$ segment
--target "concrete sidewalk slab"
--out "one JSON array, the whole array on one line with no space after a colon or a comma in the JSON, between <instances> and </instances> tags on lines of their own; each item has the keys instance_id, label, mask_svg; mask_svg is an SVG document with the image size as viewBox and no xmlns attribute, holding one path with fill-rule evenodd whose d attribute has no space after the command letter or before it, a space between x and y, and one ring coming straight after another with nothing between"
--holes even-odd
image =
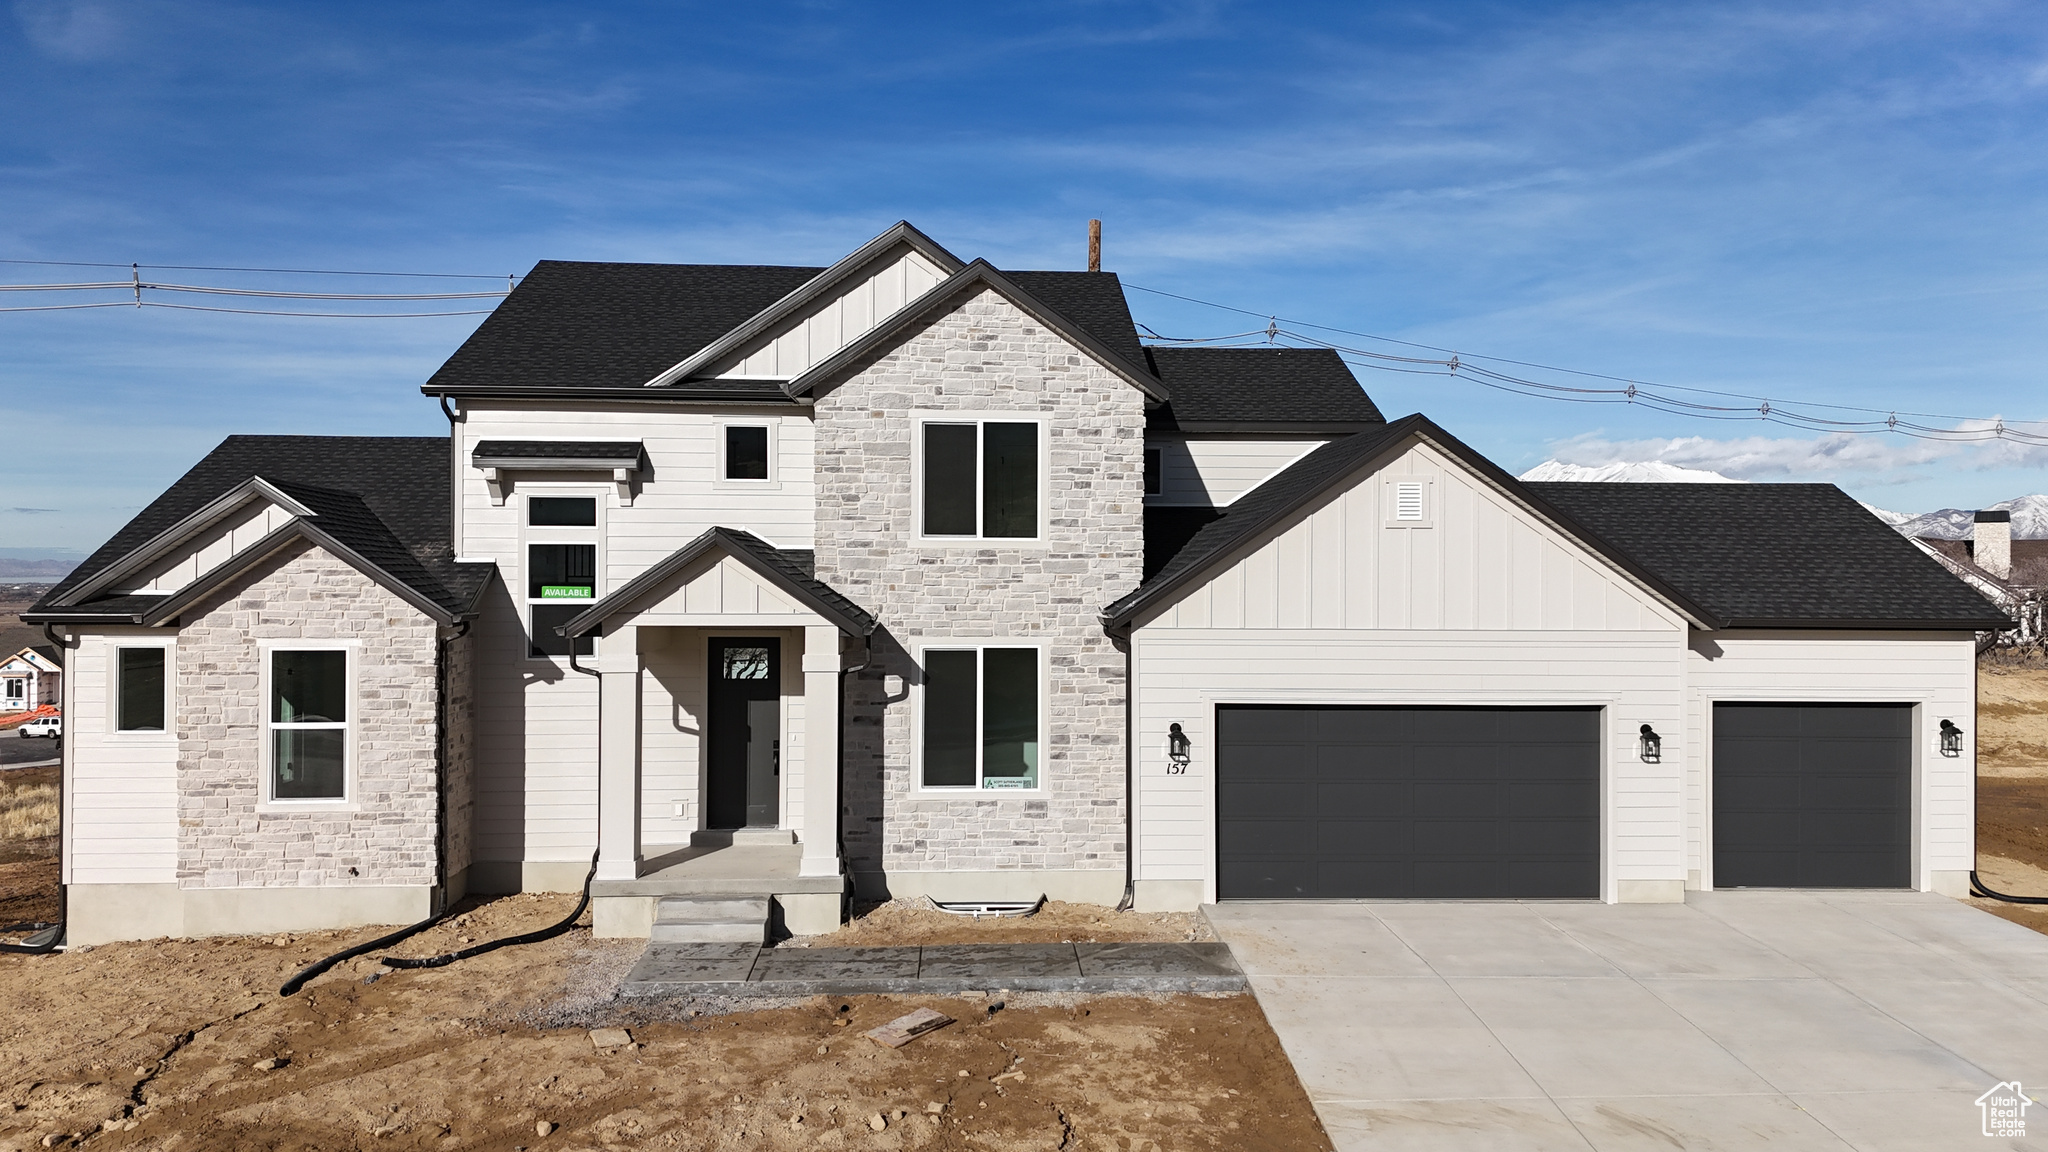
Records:
<instances>
[{"instance_id":1,"label":"concrete sidewalk slab","mask_svg":"<svg viewBox=\"0 0 2048 1152\"><path fill-rule=\"evenodd\" d=\"M1725 892L1693 895L1684 906L1513 902L1234 904L1204 909L1221 938L1230 945L1339 1150L1726 1149L2048 1149L2048 1107L2040 1108L2039 1136L1986 1142L1975 1097L2004 1079L2048 1089L2048 938L1945 897L1905 892Z\"/></svg>"},{"instance_id":2,"label":"concrete sidewalk slab","mask_svg":"<svg viewBox=\"0 0 2048 1152\"><path fill-rule=\"evenodd\" d=\"M949 994L972 991L1119 993L1178 992L1242 992L1247 984L1223 944L1019 944L905 947L773 949L725 944L651 942L619 987L621 996L642 997L700 995L772 997L855 994Z\"/></svg>"}]
</instances>

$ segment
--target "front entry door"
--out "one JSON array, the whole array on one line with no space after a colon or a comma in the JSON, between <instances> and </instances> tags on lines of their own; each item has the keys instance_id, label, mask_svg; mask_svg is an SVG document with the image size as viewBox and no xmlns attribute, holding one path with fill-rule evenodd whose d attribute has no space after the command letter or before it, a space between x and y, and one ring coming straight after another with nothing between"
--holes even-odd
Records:
<instances>
[{"instance_id":1,"label":"front entry door","mask_svg":"<svg viewBox=\"0 0 2048 1152\"><path fill-rule=\"evenodd\" d=\"M709 645L706 824L708 828L776 827L779 821L780 685L779 638L713 638Z\"/></svg>"}]
</instances>

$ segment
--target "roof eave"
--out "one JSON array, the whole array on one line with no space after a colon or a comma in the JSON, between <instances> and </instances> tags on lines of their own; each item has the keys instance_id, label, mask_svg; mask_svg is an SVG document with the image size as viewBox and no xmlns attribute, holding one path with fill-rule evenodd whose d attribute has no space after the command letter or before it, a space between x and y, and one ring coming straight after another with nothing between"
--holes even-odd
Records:
<instances>
[{"instance_id":1,"label":"roof eave","mask_svg":"<svg viewBox=\"0 0 2048 1152\"><path fill-rule=\"evenodd\" d=\"M1387 422L1382 420L1320 421L1200 421L1183 419L1175 416L1177 431L1195 433L1262 433L1347 434L1384 427Z\"/></svg>"},{"instance_id":2,"label":"roof eave","mask_svg":"<svg viewBox=\"0 0 2048 1152\"><path fill-rule=\"evenodd\" d=\"M803 401L793 399L777 382L765 381L758 389L742 390L725 387L715 388L622 386L477 385L437 386L430 382L420 388L424 395L463 400L605 400L641 403L760 407L765 406L786 407L803 405Z\"/></svg>"},{"instance_id":3,"label":"roof eave","mask_svg":"<svg viewBox=\"0 0 2048 1152\"><path fill-rule=\"evenodd\" d=\"M200 508L178 520L129 552L65 591L60 603L74 605L102 592L124 578L144 569L173 552L178 546L259 499L268 500L295 517L309 517L317 514L258 474L238 483Z\"/></svg>"},{"instance_id":4,"label":"roof eave","mask_svg":"<svg viewBox=\"0 0 2048 1152\"><path fill-rule=\"evenodd\" d=\"M1128 360L1064 318L984 260L979 258L895 313L890 319L788 382L783 389L792 397L802 396L853 367L881 347L897 340L907 331L927 321L929 316L962 290L976 283L983 283L1044 326L1153 400L1164 402L1169 399L1160 382L1139 372Z\"/></svg>"},{"instance_id":5,"label":"roof eave","mask_svg":"<svg viewBox=\"0 0 2048 1152\"><path fill-rule=\"evenodd\" d=\"M1739 630L1930 631L1971 632L2008 630L2019 626L2010 617L2000 616L1968 619L1798 618L1731 618L1718 630Z\"/></svg>"}]
</instances>

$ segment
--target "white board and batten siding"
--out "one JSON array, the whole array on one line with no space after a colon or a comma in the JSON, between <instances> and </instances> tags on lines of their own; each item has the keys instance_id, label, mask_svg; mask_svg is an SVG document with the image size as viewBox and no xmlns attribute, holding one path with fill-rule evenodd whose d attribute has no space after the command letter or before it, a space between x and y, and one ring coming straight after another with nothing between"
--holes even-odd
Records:
<instances>
[{"instance_id":1,"label":"white board and batten siding","mask_svg":"<svg viewBox=\"0 0 2048 1152\"><path fill-rule=\"evenodd\" d=\"M1914 884L1923 890L1936 886L1936 873L1946 873L1945 886L1960 885L1959 875L1975 867L1975 641L1972 633L1910 632L1760 631L1730 630L1696 637L1687 655L1684 759L1688 800L1687 864L1694 887L1712 887L1712 709L1716 701L1811 703L1889 703L1914 705ZM1939 723L1948 718L1966 731L1963 755L1950 759L1939 754Z\"/></svg>"},{"instance_id":2,"label":"white board and batten siding","mask_svg":"<svg viewBox=\"0 0 2048 1152\"><path fill-rule=\"evenodd\" d=\"M1184 436L1153 433L1146 436L1146 448L1160 450L1160 493L1145 496L1147 506L1226 506L1332 439L1326 436Z\"/></svg>"},{"instance_id":3,"label":"white board and batten siding","mask_svg":"<svg viewBox=\"0 0 2048 1152\"><path fill-rule=\"evenodd\" d=\"M69 884L176 884L178 846L177 733L116 733L112 698L114 651L124 640L165 646L169 632L135 629L124 632L88 632L68 655L65 711L68 776L65 782L63 882ZM167 679L174 684L175 640L167 656Z\"/></svg>"},{"instance_id":4,"label":"white board and batten siding","mask_svg":"<svg viewBox=\"0 0 2048 1152\"><path fill-rule=\"evenodd\" d=\"M173 594L296 519L293 513L267 500L258 500L206 533L177 553L159 561L138 577L125 581L117 594Z\"/></svg>"},{"instance_id":5,"label":"white board and batten siding","mask_svg":"<svg viewBox=\"0 0 2048 1152\"><path fill-rule=\"evenodd\" d=\"M1656 598L1425 445L1420 444L1228 567L1138 628L1132 638L1138 748L1135 863L1140 881L1201 881L1205 899L1215 900L1215 712L1217 704L1593 706L1605 708L1603 891L1611 901L1627 881L1670 883L1684 878L1684 796L1674 748L1661 764L1643 764L1636 751L1637 728L1646 721L1667 732L1680 728L1686 623ZM1391 527L1397 483L1424 483L1427 527ZM1177 721L1193 741L1194 759L1185 775L1167 775L1167 733Z\"/></svg>"},{"instance_id":6,"label":"white board and batten siding","mask_svg":"<svg viewBox=\"0 0 2048 1152\"><path fill-rule=\"evenodd\" d=\"M868 271L843 283L836 292L812 303L806 311L744 347L725 364L715 366L709 374L721 378L792 379L842 349L947 278L946 274L917 252L905 246L890 260L880 262Z\"/></svg>"},{"instance_id":7,"label":"white board and batten siding","mask_svg":"<svg viewBox=\"0 0 2048 1152\"><path fill-rule=\"evenodd\" d=\"M599 500L598 597L624 584L712 527L742 528L781 548L810 548L813 539L812 423L808 416L785 409L710 408L689 410L654 405L561 411L523 404L469 405L456 427L459 556L496 561L503 581L479 624L478 859L501 862L585 863L596 837L597 680L570 670L566 659L538 660L527 657L524 495L591 495ZM643 444L649 470L639 478L631 506L621 505L609 474L510 472L506 500L494 506L482 473L470 463L477 442L493 440L637 440ZM725 481L720 470L719 438L726 423L766 424L771 428L773 472L767 482ZM648 829L667 841L674 830L670 824Z\"/></svg>"}]
</instances>

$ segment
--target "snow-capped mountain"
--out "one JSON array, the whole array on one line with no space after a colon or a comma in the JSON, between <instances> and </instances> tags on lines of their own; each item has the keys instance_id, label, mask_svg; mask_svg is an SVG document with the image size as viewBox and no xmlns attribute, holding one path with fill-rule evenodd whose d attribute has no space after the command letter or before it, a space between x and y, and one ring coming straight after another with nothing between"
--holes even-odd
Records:
<instances>
[{"instance_id":1,"label":"snow-capped mountain","mask_svg":"<svg viewBox=\"0 0 2048 1152\"><path fill-rule=\"evenodd\" d=\"M1597 466L1571 464L1552 459L1545 461L1522 474L1520 480L1536 482L1623 482L1646 483L1739 483L1743 482L1713 471L1687 468L1658 461L1623 462Z\"/></svg>"},{"instance_id":2,"label":"snow-capped mountain","mask_svg":"<svg viewBox=\"0 0 2048 1152\"><path fill-rule=\"evenodd\" d=\"M1746 483L1710 470L1693 469L1657 461L1618 462L1599 466L1571 464L1553 459L1545 461L1522 474L1521 480L1539 482ZM1895 512L1859 501L1873 515L1905 536L1936 539L1967 540L1973 536L1975 509L1946 509L1920 514ZM1990 509L2011 511L2011 537L2026 540L2048 539L2048 495L2026 495L1990 505Z\"/></svg>"},{"instance_id":3,"label":"snow-capped mountain","mask_svg":"<svg viewBox=\"0 0 2048 1152\"><path fill-rule=\"evenodd\" d=\"M1905 536L1959 540L1972 538L1975 510L1943 509L1908 518L1894 525ZM2048 539L2048 495L2034 494L1989 505L1990 509L2011 511L2011 534L2014 539Z\"/></svg>"}]
</instances>

